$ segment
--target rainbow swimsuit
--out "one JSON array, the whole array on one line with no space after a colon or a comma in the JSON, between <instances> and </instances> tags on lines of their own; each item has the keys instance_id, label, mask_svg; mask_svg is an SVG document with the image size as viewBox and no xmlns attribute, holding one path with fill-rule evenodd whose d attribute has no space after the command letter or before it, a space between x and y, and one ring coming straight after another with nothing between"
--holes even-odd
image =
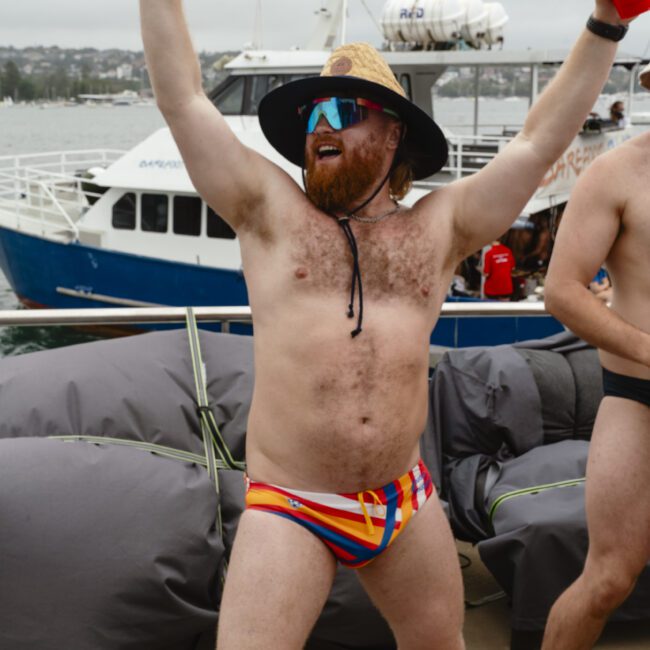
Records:
<instances>
[{"instance_id":1,"label":"rainbow swimsuit","mask_svg":"<svg viewBox=\"0 0 650 650\"><path fill-rule=\"evenodd\" d=\"M382 488L349 494L334 494L291 490L247 479L246 509L258 510L282 516L303 526L324 542L342 564L354 568L359 568L369 563L384 551L404 529L407 523L424 504L433 492L432 480L424 463L420 460L411 471Z\"/></svg>"}]
</instances>

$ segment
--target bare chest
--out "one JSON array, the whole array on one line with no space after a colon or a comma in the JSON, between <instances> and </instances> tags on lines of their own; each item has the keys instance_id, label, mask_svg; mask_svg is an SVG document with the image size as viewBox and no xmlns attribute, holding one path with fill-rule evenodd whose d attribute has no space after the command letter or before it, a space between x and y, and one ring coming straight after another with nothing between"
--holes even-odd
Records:
<instances>
[{"instance_id":1,"label":"bare chest","mask_svg":"<svg viewBox=\"0 0 650 650\"><path fill-rule=\"evenodd\" d=\"M355 236L359 253L359 262L362 276L364 296L370 299L398 298L416 303L429 304L436 296L440 289L443 264L443 254L426 225L408 213L393 216L389 221L375 224L362 224L354 222L350 225ZM342 229L333 219L309 219L292 230L290 245L291 282L305 290L340 292L349 291L353 264L353 259L350 246Z\"/></svg>"}]
</instances>

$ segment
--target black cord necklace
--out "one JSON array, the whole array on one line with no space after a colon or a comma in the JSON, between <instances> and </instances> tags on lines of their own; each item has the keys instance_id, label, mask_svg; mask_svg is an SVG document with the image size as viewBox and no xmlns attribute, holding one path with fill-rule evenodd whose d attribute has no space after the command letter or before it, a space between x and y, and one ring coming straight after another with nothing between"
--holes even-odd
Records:
<instances>
[{"instance_id":1,"label":"black cord necklace","mask_svg":"<svg viewBox=\"0 0 650 650\"><path fill-rule=\"evenodd\" d=\"M356 329L351 331L352 338L356 338L362 331L363 313L363 290L358 248L356 238L350 224L350 219L362 222L373 223L380 221L397 211L398 207L379 217L367 219L362 217L358 217L356 213L366 207L379 193L389 179L395 167L397 156L395 156L392 165L385 177L369 197L361 204L341 217L329 212L326 213L336 220L346 237L352 254L353 262L350 296L350 301L347 314L348 318L353 318L355 314L354 307L356 288L358 286L359 305ZM306 173L304 165L302 169L303 184L306 192Z\"/></svg>"}]
</instances>

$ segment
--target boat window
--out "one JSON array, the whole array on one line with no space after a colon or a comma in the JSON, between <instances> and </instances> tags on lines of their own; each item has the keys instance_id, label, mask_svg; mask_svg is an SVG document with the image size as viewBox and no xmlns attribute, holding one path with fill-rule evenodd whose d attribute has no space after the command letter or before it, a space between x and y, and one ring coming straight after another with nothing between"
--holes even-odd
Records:
<instances>
[{"instance_id":1,"label":"boat window","mask_svg":"<svg viewBox=\"0 0 650 650\"><path fill-rule=\"evenodd\" d=\"M251 86L250 95L250 103L249 110L246 112L252 115L258 115L258 107L261 100L268 92L269 82L269 75L255 75L250 81Z\"/></svg>"},{"instance_id":2,"label":"boat window","mask_svg":"<svg viewBox=\"0 0 650 650\"><path fill-rule=\"evenodd\" d=\"M412 101L412 92L411 79L410 74L406 73L402 73L399 78L399 82L405 92L407 97Z\"/></svg>"},{"instance_id":3,"label":"boat window","mask_svg":"<svg viewBox=\"0 0 650 650\"><path fill-rule=\"evenodd\" d=\"M242 115L245 84L245 77L232 78L233 82L225 84L222 91L213 98L214 104L223 115Z\"/></svg>"},{"instance_id":4,"label":"boat window","mask_svg":"<svg viewBox=\"0 0 650 650\"><path fill-rule=\"evenodd\" d=\"M281 77L277 75L256 75L250 79L250 104L246 113L252 115L258 115L258 106L264 96L271 90L278 86L282 85Z\"/></svg>"},{"instance_id":5,"label":"boat window","mask_svg":"<svg viewBox=\"0 0 650 650\"><path fill-rule=\"evenodd\" d=\"M269 92L283 85L284 82L282 76L278 75L270 75L268 83L268 92Z\"/></svg>"},{"instance_id":6,"label":"boat window","mask_svg":"<svg viewBox=\"0 0 650 650\"><path fill-rule=\"evenodd\" d=\"M121 229L134 230L136 223L136 197L135 193L126 193L113 205L112 214L112 226L116 229Z\"/></svg>"},{"instance_id":7,"label":"boat window","mask_svg":"<svg viewBox=\"0 0 650 650\"><path fill-rule=\"evenodd\" d=\"M163 233L168 231L168 196L165 194L142 194L141 201L141 227L142 231Z\"/></svg>"},{"instance_id":8,"label":"boat window","mask_svg":"<svg viewBox=\"0 0 650 650\"><path fill-rule=\"evenodd\" d=\"M208 237L226 239L235 239L236 235L230 226L217 214L208 206L207 213L207 233Z\"/></svg>"},{"instance_id":9,"label":"boat window","mask_svg":"<svg viewBox=\"0 0 650 650\"><path fill-rule=\"evenodd\" d=\"M173 202L173 232L180 235L199 236L201 232L201 218L202 202L199 197L185 196L175 196Z\"/></svg>"}]
</instances>

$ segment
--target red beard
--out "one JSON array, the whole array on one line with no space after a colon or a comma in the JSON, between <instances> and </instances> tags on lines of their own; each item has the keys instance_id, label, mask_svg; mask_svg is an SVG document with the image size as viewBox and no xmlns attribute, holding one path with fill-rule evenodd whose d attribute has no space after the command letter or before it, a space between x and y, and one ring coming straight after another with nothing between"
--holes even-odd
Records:
<instances>
[{"instance_id":1,"label":"red beard","mask_svg":"<svg viewBox=\"0 0 650 650\"><path fill-rule=\"evenodd\" d=\"M374 138L369 138L363 146L351 151L346 150L339 138L329 136L317 141L307 150L306 161L306 192L308 197L318 208L328 213L353 210L376 189L377 183L381 182L380 176L384 162L383 152L374 143ZM335 163L320 163L317 152L321 144L330 144L337 147L342 152Z\"/></svg>"}]
</instances>

